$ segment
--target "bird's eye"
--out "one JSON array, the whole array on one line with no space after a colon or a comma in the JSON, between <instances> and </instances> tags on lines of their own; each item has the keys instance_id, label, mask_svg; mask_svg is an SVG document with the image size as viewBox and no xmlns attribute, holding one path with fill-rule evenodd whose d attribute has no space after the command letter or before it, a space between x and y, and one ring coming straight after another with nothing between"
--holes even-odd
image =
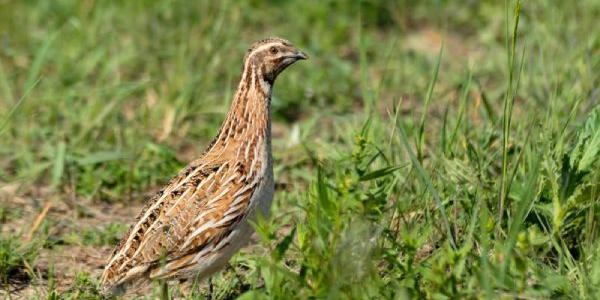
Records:
<instances>
[{"instance_id":1,"label":"bird's eye","mask_svg":"<svg viewBox=\"0 0 600 300\"><path fill-rule=\"evenodd\" d=\"M269 50L271 54L276 54L278 53L278 49L275 47L271 47Z\"/></svg>"}]
</instances>

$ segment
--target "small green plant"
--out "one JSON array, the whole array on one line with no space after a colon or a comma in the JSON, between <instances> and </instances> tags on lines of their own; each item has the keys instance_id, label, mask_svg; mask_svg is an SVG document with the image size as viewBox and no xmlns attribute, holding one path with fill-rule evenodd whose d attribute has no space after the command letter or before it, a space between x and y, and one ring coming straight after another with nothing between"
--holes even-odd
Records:
<instances>
[{"instance_id":1,"label":"small green plant","mask_svg":"<svg viewBox=\"0 0 600 300\"><path fill-rule=\"evenodd\" d=\"M90 277L90 274L83 272L78 272L75 277L74 281L70 287L65 291L61 293L53 289L48 295L46 299L51 300L65 299L70 300L80 299L85 300L97 300L104 299L100 293L97 283Z\"/></svg>"},{"instance_id":2,"label":"small green plant","mask_svg":"<svg viewBox=\"0 0 600 300\"><path fill-rule=\"evenodd\" d=\"M0 224L2 224L10 221L20 216L20 211L18 208L10 207L5 203L0 203Z\"/></svg>"},{"instance_id":3,"label":"small green plant","mask_svg":"<svg viewBox=\"0 0 600 300\"><path fill-rule=\"evenodd\" d=\"M10 290L9 284L17 284L15 285L26 283L30 281L33 270L30 268L33 266L38 255L39 247L35 242L29 243L23 243L17 236L9 235L7 236L0 236L0 282L5 289Z\"/></svg>"},{"instance_id":4,"label":"small green plant","mask_svg":"<svg viewBox=\"0 0 600 300\"><path fill-rule=\"evenodd\" d=\"M282 299L289 295L294 295L299 298L368 298L378 294L386 282L379 276L375 263L381 254L378 245L384 227L381 223L390 205L388 201L397 181L397 172L400 168L388 165L384 154L378 150L373 141L369 121L356 136L354 149L350 155L343 155L339 161L317 162L317 173L308 193L301 197L298 204L302 211L302 218L292 223L296 224L280 239L274 232L278 230L263 222L259 222L257 230L271 255L259 260L258 272L265 285L264 294L251 291L243 297L264 297ZM370 282L370 287L362 286L360 282Z\"/></svg>"},{"instance_id":5,"label":"small green plant","mask_svg":"<svg viewBox=\"0 0 600 300\"><path fill-rule=\"evenodd\" d=\"M119 152L100 152L87 155L73 160L77 174L80 178L77 189L80 194L91 196L100 191L102 199L113 200L118 200L129 193L162 183L168 176L176 173L182 166L175 156L173 150L168 147L152 143L148 143L137 152L129 157Z\"/></svg>"},{"instance_id":6,"label":"small green plant","mask_svg":"<svg viewBox=\"0 0 600 300\"><path fill-rule=\"evenodd\" d=\"M115 245L120 239L127 229L126 225L119 223L110 223L101 228L87 228L79 229L68 234L65 238L66 243L90 246L106 246Z\"/></svg>"}]
</instances>

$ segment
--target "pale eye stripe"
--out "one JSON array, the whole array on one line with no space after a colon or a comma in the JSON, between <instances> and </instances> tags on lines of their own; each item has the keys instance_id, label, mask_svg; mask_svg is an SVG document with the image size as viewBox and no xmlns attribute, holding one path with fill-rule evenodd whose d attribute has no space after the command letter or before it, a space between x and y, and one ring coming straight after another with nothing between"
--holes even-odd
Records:
<instances>
[{"instance_id":1,"label":"pale eye stripe","mask_svg":"<svg viewBox=\"0 0 600 300\"><path fill-rule=\"evenodd\" d=\"M250 57L267 49L273 46L281 45L281 43L276 41L274 41L258 47L249 54L248 57Z\"/></svg>"}]
</instances>

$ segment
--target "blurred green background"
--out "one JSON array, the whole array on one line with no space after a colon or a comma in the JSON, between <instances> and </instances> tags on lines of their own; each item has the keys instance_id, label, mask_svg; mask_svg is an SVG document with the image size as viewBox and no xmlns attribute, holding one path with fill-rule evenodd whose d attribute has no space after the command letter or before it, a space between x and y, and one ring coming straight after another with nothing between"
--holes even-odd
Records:
<instances>
[{"instance_id":1,"label":"blurred green background","mask_svg":"<svg viewBox=\"0 0 600 300\"><path fill-rule=\"evenodd\" d=\"M597 298L600 281L600 261L598 249L600 114L598 106L600 57L599 1L418 1L118 1L0 1L0 279L3 289L30 298L96 298L96 280L106 257L149 194L201 153L225 116L236 87L245 50L255 41L270 36L285 37L312 57L295 65L278 78L272 101L274 148L277 188L271 221L258 222L258 244L244 250L216 280L215 298L419 298L442 299L471 298ZM205 297L204 283L187 298Z\"/></svg>"}]
</instances>

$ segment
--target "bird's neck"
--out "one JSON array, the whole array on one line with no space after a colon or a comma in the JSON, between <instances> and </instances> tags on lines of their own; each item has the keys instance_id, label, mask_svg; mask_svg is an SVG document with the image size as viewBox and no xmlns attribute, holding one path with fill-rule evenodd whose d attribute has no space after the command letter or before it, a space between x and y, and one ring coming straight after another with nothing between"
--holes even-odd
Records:
<instances>
[{"instance_id":1,"label":"bird's neck","mask_svg":"<svg viewBox=\"0 0 600 300\"><path fill-rule=\"evenodd\" d=\"M258 67L247 65L244 69L242 76L229 111L219 131L219 133L209 148L227 148L229 144L236 144L236 141L257 141L262 140L270 145L270 102L272 87L272 83L266 80L262 74L262 70Z\"/></svg>"}]
</instances>

